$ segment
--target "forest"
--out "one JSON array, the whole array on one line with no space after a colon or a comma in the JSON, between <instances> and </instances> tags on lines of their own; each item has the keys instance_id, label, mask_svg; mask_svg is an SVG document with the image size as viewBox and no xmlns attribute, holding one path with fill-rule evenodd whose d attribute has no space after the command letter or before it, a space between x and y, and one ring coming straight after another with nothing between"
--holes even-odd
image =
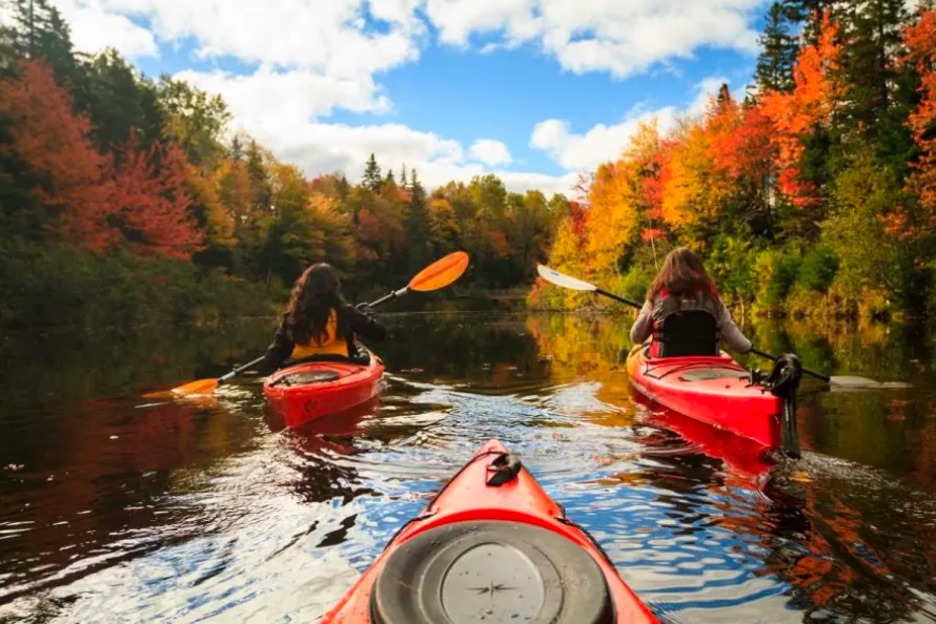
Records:
<instances>
[{"instance_id":1,"label":"forest","mask_svg":"<svg viewBox=\"0 0 936 624\"><path fill-rule=\"evenodd\" d=\"M473 260L466 288L503 290L532 283L536 261L545 259L557 216L566 213L568 202L560 194L548 200L541 192L509 193L496 175L479 176L467 183L452 182L429 193L416 170L383 171L372 154L362 180L351 182L340 172L309 179L294 165L282 162L243 132L231 132L231 116L223 100L170 77L146 78L113 49L92 57L73 50L68 27L57 10L44 0L14 2L15 21L0 30L0 283L0 325L81 324L89 327L166 320L203 320L273 312L285 299L287 289L310 262L328 261L341 272L349 297L398 288L429 261L459 248L469 252Z\"/></svg>"},{"instance_id":2,"label":"forest","mask_svg":"<svg viewBox=\"0 0 936 624\"><path fill-rule=\"evenodd\" d=\"M548 260L556 268L637 297L643 294L663 256L676 245L687 245L702 254L726 301L758 314L840 318L887 318L896 315L920 315L935 308L936 228L936 13L927 1L913 14L902 0L784 0L771 4L761 37L762 50L753 83L741 97L723 87L702 116L685 118L665 132L652 123L643 126L617 160L603 164L583 184L583 196L559 222ZM574 294L536 286L529 299L538 306L567 307L582 303Z\"/></svg>"},{"instance_id":3,"label":"forest","mask_svg":"<svg viewBox=\"0 0 936 624\"><path fill-rule=\"evenodd\" d=\"M274 312L294 279L310 262L326 260L338 268L352 297L398 287L427 262L458 248L470 252L473 266L460 289L530 291L527 301L533 308L566 309L586 303L574 295L534 283L537 261L635 297L641 296L668 249L685 244L702 253L726 300L744 313L881 318L936 310L936 125L936 12L928 1L911 13L902 0L781 0L766 15L756 73L745 94L722 88L703 115L683 117L673 128L644 124L616 159L584 174L570 198L538 192L511 193L494 174L426 190L416 170L383 171L378 154L370 156L362 180L348 180L341 171L311 178L233 127L225 101L169 76L145 77L113 49L92 56L73 49L67 22L46 0L10 2L14 19L0 30L0 326L71 324L94 327L167 320L198 321Z\"/></svg>"}]
</instances>

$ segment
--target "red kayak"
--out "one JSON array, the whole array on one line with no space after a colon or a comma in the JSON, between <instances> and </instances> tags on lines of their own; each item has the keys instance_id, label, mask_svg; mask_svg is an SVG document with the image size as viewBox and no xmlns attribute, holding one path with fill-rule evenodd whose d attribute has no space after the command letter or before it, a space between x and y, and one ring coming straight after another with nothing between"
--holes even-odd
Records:
<instances>
[{"instance_id":1,"label":"red kayak","mask_svg":"<svg viewBox=\"0 0 936 624\"><path fill-rule=\"evenodd\" d=\"M767 450L781 449L793 456L799 456L799 445L796 439L794 394L799 381L800 369L787 370L785 360L768 376L753 374L727 355L649 358L647 345L640 345L632 349L627 359L626 367L634 388L652 401L672 410L756 442ZM797 359L790 367L799 367Z\"/></svg>"},{"instance_id":2,"label":"red kayak","mask_svg":"<svg viewBox=\"0 0 936 624\"><path fill-rule=\"evenodd\" d=\"M480 624L499 622L524 622L536 624L610 624L658 622L653 614L621 579L611 562L588 534L565 518L563 511L500 442L491 441L448 483L423 513L407 523L372 565L321 622L325 624Z\"/></svg>"},{"instance_id":3,"label":"red kayak","mask_svg":"<svg viewBox=\"0 0 936 624\"><path fill-rule=\"evenodd\" d=\"M272 409L282 416L288 427L298 427L327 415L347 411L374 398L381 391L384 368L379 357L372 354L367 365L341 361L318 361L299 363L279 370L265 380L263 390Z\"/></svg>"}]
</instances>

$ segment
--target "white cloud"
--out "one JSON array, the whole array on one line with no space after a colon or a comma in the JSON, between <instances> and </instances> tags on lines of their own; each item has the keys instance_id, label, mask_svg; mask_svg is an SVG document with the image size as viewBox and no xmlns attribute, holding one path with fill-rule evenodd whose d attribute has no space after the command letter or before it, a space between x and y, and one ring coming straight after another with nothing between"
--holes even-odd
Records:
<instances>
[{"instance_id":1,"label":"white cloud","mask_svg":"<svg viewBox=\"0 0 936 624\"><path fill-rule=\"evenodd\" d=\"M370 76L364 75L356 79L324 76L307 70L280 71L264 66L252 74L233 74L221 71L207 73L188 70L177 73L176 77L207 91L223 94L234 116L239 119L263 120L270 125L288 132L288 124L310 120L317 116L330 114L337 108L360 112L387 112L391 106L389 99L383 94Z\"/></svg>"},{"instance_id":2,"label":"white cloud","mask_svg":"<svg viewBox=\"0 0 936 624\"><path fill-rule=\"evenodd\" d=\"M123 34L135 44L121 49L130 56L155 53L155 38L165 43L193 42L197 56L208 59L230 56L248 63L265 64L280 68L307 69L326 75L346 78L383 71L419 58L419 44L426 27L415 11L420 0L266 0L97 0L56 0L56 4L73 24L78 49L97 50ZM373 28L365 17L368 10L371 17L385 23L383 28ZM137 26L127 18L136 17L149 23L151 31Z\"/></svg>"},{"instance_id":3,"label":"white cloud","mask_svg":"<svg viewBox=\"0 0 936 624\"><path fill-rule=\"evenodd\" d=\"M60 0L55 3L70 26L73 43L78 50L93 53L101 52L107 47L113 47L126 57L134 58L158 55L158 47L153 33L145 28L136 24L125 15L107 11L99 3L82 0Z\"/></svg>"},{"instance_id":4,"label":"white cloud","mask_svg":"<svg viewBox=\"0 0 936 624\"><path fill-rule=\"evenodd\" d=\"M597 124L583 134L571 134L569 122L555 119L546 120L536 124L531 135L530 145L549 154L551 158L566 170L592 170L602 163L620 156L641 124L656 119L661 133L675 125L678 111L675 107L666 107L658 110L642 112L636 110L632 111L619 123L611 125Z\"/></svg>"},{"instance_id":5,"label":"white cloud","mask_svg":"<svg viewBox=\"0 0 936 624\"><path fill-rule=\"evenodd\" d=\"M762 8L765 0L508 0L162 0L53 0L71 24L77 48L93 52L111 44L128 57L158 55L160 46L191 46L196 56L209 62L233 59L260 69L243 76L219 71L183 71L178 76L225 97L238 125L249 131L281 158L299 163L310 175L342 169L352 178L359 175L368 153L378 154L381 161L397 170L402 163L417 168L429 187L453 178L464 179L511 163L508 147L495 139L480 139L467 150L457 141L395 123L354 126L324 123L321 118L341 109L361 113L385 113L392 110L391 98L379 85L378 74L417 60L432 31L446 45L471 46L479 34L485 37L483 52L529 45L556 59L562 68L577 73L600 71L622 78L680 57L689 57L702 45L750 52L756 49L756 32L750 27L755 9ZM549 154L567 173L557 176L495 170L514 191L530 185L567 191L576 181L575 171L592 168L619 154L641 121L657 115L663 128L675 122L676 108L669 107L653 112L632 110L618 123L596 125L583 134L574 134L567 122L553 119L536 124L529 144ZM699 91L708 93L708 82Z\"/></svg>"},{"instance_id":6,"label":"white cloud","mask_svg":"<svg viewBox=\"0 0 936 624\"><path fill-rule=\"evenodd\" d=\"M427 0L426 13L437 28L441 42L463 46L476 34L500 35L503 45L510 47L529 42L555 58L563 68L578 73L606 71L619 78L623 78L675 57L690 57L697 48L704 46L728 48L754 54L757 49L757 31L751 27L765 0L594 0ZM489 42L484 48L491 49L498 45Z\"/></svg>"},{"instance_id":7,"label":"white cloud","mask_svg":"<svg viewBox=\"0 0 936 624\"><path fill-rule=\"evenodd\" d=\"M505 165L510 163L512 159L508 147L502 142L491 139L478 139L471 147L471 153L477 160L486 165L490 166Z\"/></svg>"},{"instance_id":8,"label":"white cloud","mask_svg":"<svg viewBox=\"0 0 936 624\"><path fill-rule=\"evenodd\" d=\"M641 124L656 120L657 127L661 134L675 127L681 117L689 116L694 117L704 113L711 98L716 95L722 84L730 84L729 80L722 76L710 76L694 85L695 97L684 110L672 105L652 111L639 105L627 113L622 121L613 125L598 124L589 129L585 134L571 134L569 122L557 119L544 120L535 125L530 137L530 146L546 153L565 170L594 170L602 163L619 157L626 148ZM743 91L731 94L735 97L743 96Z\"/></svg>"}]
</instances>

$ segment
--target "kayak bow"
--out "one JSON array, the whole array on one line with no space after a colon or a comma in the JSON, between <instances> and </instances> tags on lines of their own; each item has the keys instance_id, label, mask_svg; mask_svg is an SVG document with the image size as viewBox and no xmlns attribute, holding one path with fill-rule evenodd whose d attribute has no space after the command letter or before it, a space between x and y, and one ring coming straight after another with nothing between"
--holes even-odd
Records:
<instances>
[{"instance_id":1,"label":"kayak bow","mask_svg":"<svg viewBox=\"0 0 936 624\"><path fill-rule=\"evenodd\" d=\"M600 548L585 531L565 518L564 513L520 463L499 441L489 441L431 502L425 512L408 522L360 579L324 618L321 624L479 624L491 622L526 622L534 624L595 624L652 623L658 620L623 581Z\"/></svg>"}]
</instances>

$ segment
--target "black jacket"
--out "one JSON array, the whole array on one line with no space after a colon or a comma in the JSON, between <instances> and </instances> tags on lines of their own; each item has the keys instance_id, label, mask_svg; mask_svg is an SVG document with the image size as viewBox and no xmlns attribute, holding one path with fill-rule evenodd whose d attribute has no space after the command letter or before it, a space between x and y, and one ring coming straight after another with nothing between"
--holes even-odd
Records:
<instances>
[{"instance_id":1,"label":"black jacket","mask_svg":"<svg viewBox=\"0 0 936 624\"><path fill-rule=\"evenodd\" d=\"M345 303L338 311L338 331L342 332L350 358L363 355L359 351L355 340L358 336L366 340L380 341L386 337L386 328L376 317L370 308L359 309ZM284 316L283 322L277 330L273 341L266 350L263 361L259 368L261 374L269 374L281 367L290 356L296 344L287 335Z\"/></svg>"}]
</instances>

